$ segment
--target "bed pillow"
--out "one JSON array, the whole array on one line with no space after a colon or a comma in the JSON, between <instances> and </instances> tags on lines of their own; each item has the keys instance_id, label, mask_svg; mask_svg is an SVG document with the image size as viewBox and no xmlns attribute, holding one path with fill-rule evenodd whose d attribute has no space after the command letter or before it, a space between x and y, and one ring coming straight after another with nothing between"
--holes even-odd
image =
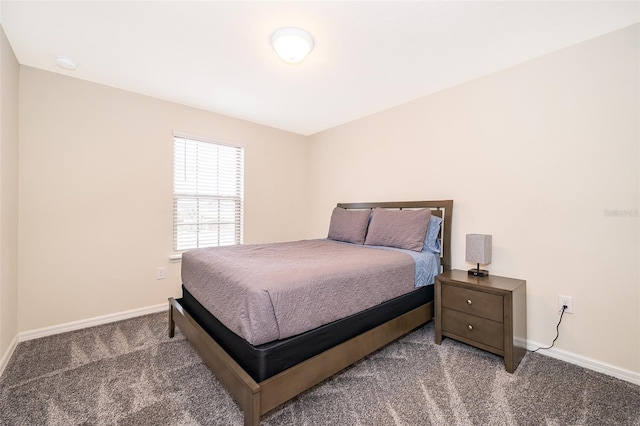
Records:
<instances>
[{"instance_id":1,"label":"bed pillow","mask_svg":"<svg viewBox=\"0 0 640 426\"><path fill-rule=\"evenodd\" d=\"M432 214L430 217L423 249L422 252L426 251L436 253L441 253L441 245L438 236L443 218L437 216Z\"/></svg>"},{"instance_id":2,"label":"bed pillow","mask_svg":"<svg viewBox=\"0 0 640 426\"><path fill-rule=\"evenodd\" d=\"M375 245L393 247L421 252L424 246L427 229L431 213L431 209L409 210L389 210L381 208L376 208L373 212L370 223L365 242L366 245Z\"/></svg>"},{"instance_id":3,"label":"bed pillow","mask_svg":"<svg viewBox=\"0 0 640 426\"><path fill-rule=\"evenodd\" d=\"M370 210L351 210L335 207L331 216L328 238L333 240L360 244L364 243L370 216Z\"/></svg>"}]
</instances>

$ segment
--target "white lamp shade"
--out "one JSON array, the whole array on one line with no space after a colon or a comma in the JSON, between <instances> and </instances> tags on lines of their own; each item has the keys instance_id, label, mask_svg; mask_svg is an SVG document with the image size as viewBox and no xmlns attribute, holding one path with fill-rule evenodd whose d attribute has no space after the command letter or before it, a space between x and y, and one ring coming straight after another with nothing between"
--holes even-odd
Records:
<instances>
[{"instance_id":1,"label":"white lamp shade","mask_svg":"<svg viewBox=\"0 0 640 426\"><path fill-rule=\"evenodd\" d=\"M274 32L271 37L271 45L278 55L285 61L291 63L297 63L302 61L312 51L314 44L313 39L309 33L301 29L292 27L282 28Z\"/></svg>"},{"instance_id":2,"label":"white lamp shade","mask_svg":"<svg viewBox=\"0 0 640 426\"><path fill-rule=\"evenodd\" d=\"M492 235L476 234L466 234L466 261L479 264L490 264L492 259Z\"/></svg>"}]
</instances>

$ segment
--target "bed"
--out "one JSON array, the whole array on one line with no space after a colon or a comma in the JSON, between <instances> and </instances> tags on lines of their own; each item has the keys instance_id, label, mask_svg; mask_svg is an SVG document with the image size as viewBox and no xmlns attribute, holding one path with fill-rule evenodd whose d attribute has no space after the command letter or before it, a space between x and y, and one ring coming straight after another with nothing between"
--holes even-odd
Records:
<instances>
[{"instance_id":1,"label":"bed","mask_svg":"<svg viewBox=\"0 0 640 426\"><path fill-rule=\"evenodd\" d=\"M303 293L275 294L280 287L275 278L266 297L262 292L236 299L235 291L229 296L213 293L209 296L194 283L209 280L223 279L234 270L233 261L226 266L230 272L199 270L193 266L197 258L192 256L187 263L183 257L183 297L179 299L169 298L169 336L173 337L176 324L211 370L244 411L245 425L258 425L262 415L380 348L433 319L433 285L421 285L417 288L391 293L385 288L382 303L373 296L366 308L350 307L348 303L327 303L340 306L339 318L322 318L323 312L307 315L312 321L303 328L294 320L289 326L284 321L289 314L285 312L278 318L278 307L275 300L283 299L282 306L294 306L301 310L313 309L314 305L301 303ZM452 200L379 203L359 203L339 204L334 211L368 212L407 211L415 212L428 210L432 216L441 218L437 231L438 241L441 246L438 254L439 270L450 270ZM235 318L227 318L211 302L228 296L223 304L232 307L234 313L254 304L253 299L274 299L273 310L241 312ZM299 243L305 246L320 247L328 252L332 262L339 263L336 259L347 257L349 242L313 240ZM299 245L281 245L237 247L231 250L230 259L267 252L274 246L300 252ZM406 278L408 268L405 264L386 277L383 270L374 271L367 276L367 280L378 277L391 283L386 287L395 287ZM374 264L384 263L380 259L403 257L405 263L407 256L390 254L399 249L379 250L375 248L362 249L376 256ZM329 281L313 284L307 292L319 288L327 294L331 293ZM307 280L307 275L292 274L292 282ZM256 318L265 317L264 326L252 328ZM264 266L264 281L269 282L271 266ZM358 253L348 255L349 260L358 265ZM309 298L317 305L318 294L308 293ZM270 328L268 320L275 315L277 325ZM206 265L208 252L198 251ZM315 265L316 251L306 257L313 258L310 265ZM349 280L347 271L344 278L339 271L339 279ZM305 259L294 258L291 262L297 264ZM414 260L417 282L418 260ZM233 287L233 280L229 282L221 287ZM334 222L333 217L329 233L331 237ZM286 261L281 268L288 268ZM190 264L185 272L185 263ZM219 250L211 253L223 253Z\"/></svg>"}]
</instances>

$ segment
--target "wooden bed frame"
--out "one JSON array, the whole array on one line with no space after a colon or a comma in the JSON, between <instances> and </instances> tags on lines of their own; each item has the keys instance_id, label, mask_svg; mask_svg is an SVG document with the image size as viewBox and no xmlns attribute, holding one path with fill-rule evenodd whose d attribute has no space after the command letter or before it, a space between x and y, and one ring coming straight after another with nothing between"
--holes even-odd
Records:
<instances>
[{"instance_id":1,"label":"wooden bed frame","mask_svg":"<svg viewBox=\"0 0 640 426\"><path fill-rule=\"evenodd\" d=\"M433 302L427 303L325 351L259 383L253 380L232 357L227 354L218 344L174 298L169 298L169 336L173 338L176 324L210 369L244 411L244 426L259 426L260 417L278 406L375 351L431 320L433 316ZM430 208L436 214L444 219L441 231L442 246L441 263L445 271L451 268L451 225L453 200L425 201L376 203L339 203L338 207L350 209L372 209L376 207L400 209Z\"/></svg>"}]
</instances>

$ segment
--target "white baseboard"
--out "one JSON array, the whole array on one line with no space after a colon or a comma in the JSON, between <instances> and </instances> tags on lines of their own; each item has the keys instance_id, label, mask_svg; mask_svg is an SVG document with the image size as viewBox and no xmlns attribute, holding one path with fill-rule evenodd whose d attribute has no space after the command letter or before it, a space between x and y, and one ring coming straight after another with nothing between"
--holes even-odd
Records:
<instances>
[{"instance_id":1,"label":"white baseboard","mask_svg":"<svg viewBox=\"0 0 640 426\"><path fill-rule=\"evenodd\" d=\"M113 322L159 312L168 311L168 303L164 303L156 305L102 316L71 322L49 327L28 331L18 333L18 341L21 342L33 339L57 334L81 329Z\"/></svg>"},{"instance_id":2,"label":"white baseboard","mask_svg":"<svg viewBox=\"0 0 640 426\"><path fill-rule=\"evenodd\" d=\"M0 359L0 375L1 377L10 359L14 352L18 342L18 335L16 335L13 339L9 345L9 346L5 352Z\"/></svg>"},{"instance_id":3,"label":"white baseboard","mask_svg":"<svg viewBox=\"0 0 640 426\"><path fill-rule=\"evenodd\" d=\"M640 385L640 373L638 373L595 360L560 349L552 348L550 349L538 351L537 353L544 355L573 364L598 372L638 385ZM531 351L544 345L529 341L526 348Z\"/></svg>"}]
</instances>

